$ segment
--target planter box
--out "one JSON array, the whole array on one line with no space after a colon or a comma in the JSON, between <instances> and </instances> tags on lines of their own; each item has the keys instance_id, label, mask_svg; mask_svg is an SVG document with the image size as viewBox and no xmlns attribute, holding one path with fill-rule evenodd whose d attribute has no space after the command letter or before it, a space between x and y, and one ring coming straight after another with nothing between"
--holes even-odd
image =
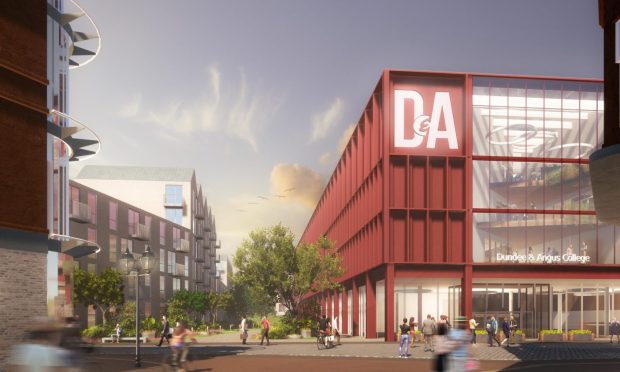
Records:
<instances>
[{"instance_id":1,"label":"planter box","mask_svg":"<svg viewBox=\"0 0 620 372\"><path fill-rule=\"evenodd\" d=\"M311 338L311 329L301 329L301 338Z\"/></svg>"},{"instance_id":2,"label":"planter box","mask_svg":"<svg viewBox=\"0 0 620 372\"><path fill-rule=\"evenodd\" d=\"M582 342L587 342L594 341L594 334L569 334L568 339L569 341Z\"/></svg>"},{"instance_id":3,"label":"planter box","mask_svg":"<svg viewBox=\"0 0 620 372\"><path fill-rule=\"evenodd\" d=\"M561 342L565 340L565 335L563 334L547 334L539 333L539 341L542 342Z\"/></svg>"},{"instance_id":4,"label":"planter box","mask_svg":"<svg viewBox=\"0 0 620 372\"><path fill-rule=\"evenodd\" d=\"M521 333L523 334L515 334L513 340L510 340L514 343L520 344L525 342L525 334Z\"/></svg>"},{"instance_id":5,"label":"planter box","mask_svg":"<svg viewBox=\"0 0 620 372\"><path fill-rule=\"evenodd\" d=\"M152 340L156 338L155 335L156 331L154 330L150 331L143 331L142 333L142 337L144 337L147 341L148 343L148 340Z\"/></svg>"}]
</instances>

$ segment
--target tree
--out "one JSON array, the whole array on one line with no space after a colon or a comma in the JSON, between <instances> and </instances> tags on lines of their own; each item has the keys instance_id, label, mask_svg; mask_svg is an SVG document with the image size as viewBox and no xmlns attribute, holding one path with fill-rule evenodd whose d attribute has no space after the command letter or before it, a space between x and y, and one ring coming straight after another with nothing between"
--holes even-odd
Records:
<instances>
[{"instance_id":1,"label":"tree","mask_svg":"<svg viewBox=\"0 0 620 372\"><path fill-rule=\"evenodd\" d=\"M124 303L123 286L123 282L121 274L117 271L111 268L106 269L98 275L94 273L89 273L77 267L74 271L73 302L87 306L92 306L97 310L101 310L103 315L104 323L108 323L108 317L110 309Z\"/></svg>"},{"instance_id":2,"label":"tree","mask_svg":"<svg viewBox=\"0 0 620 372\"><path fill-rule=\"evenodd\" d=\"M335 251L333 243L323 236L314 244L301 243L296 248L293 243L295 238L291 230L279 224L270 228L254 230L238 249L233 259L234 264L237 269L236 278L237 283L257 292L262 293L272 306L279 302L283 303L293 316L297 314L299 306L306 294L325 290L338 288L339 284L335 283L335 279L344 273L339 254Z\"/></svg>"},{"instance_id":3,"label":"tree","mask_svg":"<svg viewBox=\"0 0 620 372\"><path fill-rule=\"evenodd\" d=\"M211 298L209 293L198 291L190 291L183 289L174 293L167 304L168 308L167 312L170 319L175 321L182 320L189 321L193 323L198 323L206 312L210 305Z\"/></svg>"}]
</instances>

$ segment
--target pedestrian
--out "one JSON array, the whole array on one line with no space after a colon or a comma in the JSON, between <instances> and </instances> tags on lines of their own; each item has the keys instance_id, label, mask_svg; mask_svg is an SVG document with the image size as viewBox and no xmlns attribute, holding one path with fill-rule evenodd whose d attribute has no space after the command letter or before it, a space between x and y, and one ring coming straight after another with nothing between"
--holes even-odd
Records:
<instances>
[{"instance_id":1,"label":"pedestrian","mask_svg":"<svg viewBox=\"0 0 620 372\"><path fill-rule=\"evenodd\" d=\"M412 346L415 342L415 332L417 325L417 324L415 321L415 317L410 317L409 321L410 333L410 343Z\"/></svg>"},{"instance_id":2,"label":"pedestrian","mask_svg":"<svg viewBox=\"0 0 620 372\"><path fill-rule=\"evenodd\" d=\"M399 358L408 358L409 340L411 330L409 325L407 322L407 318L403 318L403 322L400 326L400 330L401 336L400 335Z\"/></svg>"},{"instance_id":3,"label":"pedestrian","mask_svg":"<svg viewBox=\"0 0 620 372\"><path fill-rule=\"evenodd\" d=\"M506 347L510 347L509 336L510 338L510 324L507 317L504 317L502 326L502 330L504 335L504 339L501 342L502 346L505 342L506 343Z\"/></svg>"},{"instance_id":4,"label":"pedestrian","mask_svg":"<svg viewBox=\"0 0 620 372\"><path fill-rule=\"evenodd\" d=\"M448 370L448 362L450 353L454 347L454 343L447 337L448 329L446 324L440 321L437 325L437 335L433 338L435 338L436 349L435 362L435 367L434 371L440 372Z\"/></svg>"},{"instance_id":5,"label":"pedestrian","mask_svg":"<svg viewBox=\"0 0 620 372\"><path fill-rule=\"evenodd\" d=\"M164 339L169 346L170 344L170 340L171 334L170 329L169 322L166 316L162 314L162 333L160 339L160 340L157 346L160 347L162 346Z\"/></svg>"},{"instance_id":6,"label":"pedestrian","mask_svg":"<svg viewBox=\"0 0 620 372\"><path fill-rule=\"evenodd\" d=\"M616 318L613 318L609 325L610 343L613 343L613 337L616 336L618 342L620 345L620 324L617 320Z\"/></svg>"},{"instance_id":7,"label":"pedestrian","mask_svg":"<svg viewBox=\"0 0 620 372\"><path fill-rule=\"evenodd\" d=\"M518 324L516 320L512 314L510 317L509 329L510 327L510 338L509 342L511 342L515 343L515 338L516 332L518 328Z\"/></svg>"},{"instance_id":8,"label":"pedestrian","mask_svg":"<svg viewBox=\"0 0 620 372\"><path fill-rule=\"evenodd\" d=\"M469 321L469 329L471 333L471 339L470 343L475 345L477 344L476 339L476 327L480 324L478 323L477 323L473 315L472 316Z\"/></svg>"},{"instance_id":9,"label":"pedestrian","mask_svg":"<svg viewBox=\"0 0 620 372\"><path fill-rule=\"evenodd\" d=\"M430 314L428 314L426 319L422 322L422 332L424 336L425 346L425 352L428 351L434 352L433 339L433 335L435 331L436 325L435 321L432 318Z\"/></svg>"},{"instance_id":10,"label":"pedestrian","mask_svg":"<svg viewBox=\"0 0 620 372\"><path fill-rule=\"evenodd\" d=\"M240 332L240 339L242 340L242 344L247 344L248 333L248 329L247 320L245 315L243 315L242 318L241 322L239 326Z\"/></svg>"},{"instance_id":11,"label":"pedestrian","mask_svg":"<svg viewBox=\"0 0 620 372\"><path fill-rule=\"evenodd\" d=\"M469 357L469 351L468 335L467 331L468 325L467 319L463 316L457 316L455 319L453 328L450 329L448 333L448 337L452 343L452 351L450 355L449 367L449 371L456 372L462 372L468 370L466 367Z\"/></svg>"},{"instance_id":12,"label":"pedestrian","mask_svg":"<svg viewBox=\"0 0 620 372\"><path fill-rule=\"evenodd\" d=\"M269 335L270 324L266 316L263 316L261 322L262 332L262 336L260 345L263 345L263 342L266 337L267 340L267 346L270 346Z\"/></svg>"},{"instance_id":13,"label":"pedestrian","mask_svg":"<svg viewBox=\"0 0 620 372\"><path fill-rule=\"evenodd\" d=\"M493 341L497 342L498 346L501 346L500 342L497 340L496 336L497 328L498 330L497 322L494 316L489 316L486 323L486 328L488 335L488 342L490 347L493 347Z\"/></svg>"},{"instance_id":14,"label":"pedestrian","mask_svg":"<svg viewBox=\"0 0 620 372\"><path fill-rule=\"evenodd\" d=\"M120 336L122 332L122 330L119 323L117 323L115 328L114 339L116 343L119 343L120 341Z\"/></svg>"},{"instance_id":15,"label":"pedestrian","mask_svg":"<svg viewBox=\"0 0 620 372\"><path fill-rule=\"evenodd\" d=\"M331 321L332 327L332 332L334 337L337 344L340 345L340 334L338 321L338 317L336 314L332 319L332 323Z\"/></svg>"}]
</instances>

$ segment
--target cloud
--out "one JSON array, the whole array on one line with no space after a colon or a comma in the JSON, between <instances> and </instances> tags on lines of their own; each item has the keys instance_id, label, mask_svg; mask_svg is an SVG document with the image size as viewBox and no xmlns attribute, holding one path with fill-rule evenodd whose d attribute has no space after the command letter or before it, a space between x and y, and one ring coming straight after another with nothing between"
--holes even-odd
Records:
<instances>
[{"instance_id":1,"label":"cloud","mask_svg":"<svg viewBox=\"0 0 620 372\"><path fill-rule=\"evenodd\" d=\"M329 152L322 154L319 159L319 161L321 164L325 164L328 163L331 158L331 153Z\"/></svg>"},{"instance_id":2,"label":"cloud","mask_svg":"<svg viewBox=\"0 0 620 372\"><path fill-rule=\"evenodd\" d=\"M326 136L332 127L340 121L343 115L344 107L344 103L342 99L338 97L336 98L329 108L324 112L314 115L312 119L312 134L310 142L313 142Z\"/></svg>"},{"instance_id":3,"label":"cloud","mask_svg":"<svg viewBox=\"0 0 620 372\"><path fill-rule=\"evenodd\" d=\"M271 171L271 189L273 194L283 194L287 197L281 200L287 202L291 201L298 202L309 208L314 209L324 189L325 182L322 176L316 172L299 164L276 164Z\"/></svg>"},{"instance_id":4,"label":"cloud","mask_svg":"<svg viewBox=\"0 0 620 372\"><path fill-rule=\"evenodd\" d=\"M177 135L189 136L201 133L208 133L219 132L231 137L247 142L254 151L258 152L257 133L267 125L280 107L283 100L274 95L249 85L243 70L240 71L238 86L231 82L224 86L221 72L214 64L206 68L206 85L202 93L192 95L191 98L183 100L178 97L167 97L168 104L162 106L144 100L141 94L134 94L119 111L119 115L123 117L144 125L153 125L167 133L159 137L175 140L183 139Z\"/></svg>"},{"instance_id":5,"label":"cloud","mask_svg":"<svg viewBox=\"0 0 620 372\"><path fill-rule=\"evenodd\" d=\"M351 124L345 129L340 138L338 144L338 154L342 154L348 143L356 127L356 124Z\"/></svg>"}]
</instances>

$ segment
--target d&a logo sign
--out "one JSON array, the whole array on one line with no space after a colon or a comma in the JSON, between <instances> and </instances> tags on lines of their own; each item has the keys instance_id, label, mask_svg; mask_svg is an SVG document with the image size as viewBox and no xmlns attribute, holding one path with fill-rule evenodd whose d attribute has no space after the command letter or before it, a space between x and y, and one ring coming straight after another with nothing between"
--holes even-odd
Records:
<instances>
[{"instance_id":1,"label":"d&a logo sign","mask_svg":"<svg viewBox=\"0 0 620 372\"><path fill-rule=\"evenodd\" d=\"M430 116L424 113L424 98L420 93L414 90L394 90L394 106L395 110L394 123L394 147L401 148L418 148L424 144L427 149L435 149L440 141L447 141L448 148L452 150L459 148L452 107L449 92L435 92L432 108L432 112ZM407 100L413 100L413 113L412 117L405 117L405 104ZM413 129L413 138L406 138L405 132L408 127ZM444 122L444 128L440 129L440 118L443 116Z\"/></svg>"}]
</instances>

